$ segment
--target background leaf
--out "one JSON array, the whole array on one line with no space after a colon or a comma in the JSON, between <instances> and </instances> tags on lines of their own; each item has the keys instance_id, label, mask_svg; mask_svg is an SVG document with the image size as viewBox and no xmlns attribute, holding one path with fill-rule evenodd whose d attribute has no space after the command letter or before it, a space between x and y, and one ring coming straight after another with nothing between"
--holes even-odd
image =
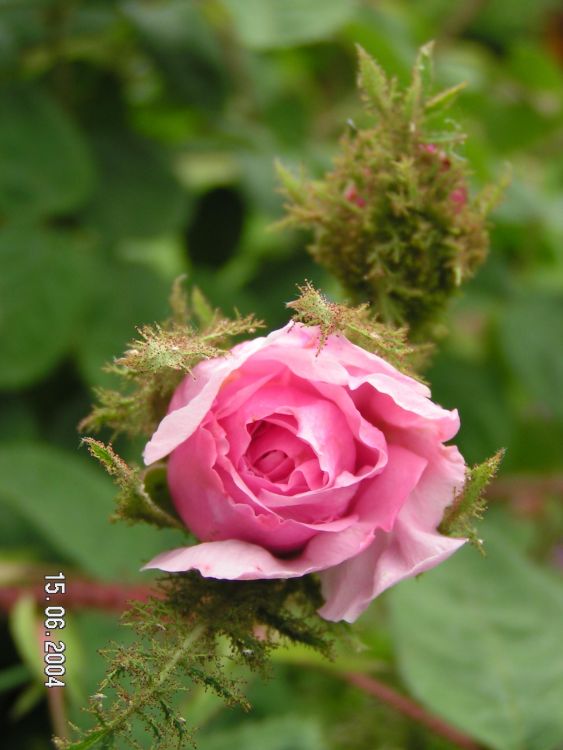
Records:
<instances>
[{"instance_id":1,"label":"background leaf","mask_svg":"<svg viewBox=\"0 0 563 750\"><path fill-rule=\"evenodd\" d=\"M94 173L89 151L80 132L57 103L36 87L20 85L4 86L0 90L0 161L2 165L0 172L0 211L29 220L30 217L65 212L76 207L86 198L94 184Z\"/></svg>"},{"instance_id":2,"label":"background leaf","mask_svg":"<svg viewBox=\"0 0 563 750\"><path fill-rule=\"evenodd\" d=\"M560 389L563 379L563 358L560 345L563 340L563 297L552 293L528 291L515 296L504 308L500 317L499 330L501 346L518 387L532 398L532 408L542 408L541 404L548 404L559 418L563 420L563 399L551 397Z\"/></svg>"},{"instance_id":3,"label":"background leaf","mask_svg":"<svg viewBox=\"0 0 563 750\"><path fill-rule=\"evenodd\" d=\"M257 722L250 722L234 730L203 735L198 743L202 750L230 750L233 746L243 748L247 750L295 750L324 750L325 746L323 736L319 725L313 720L308 720L298 716L289 716L278 718L273 718Z\"/></svg>"},{"instance_id":4,"label":"background leaf","mask_svg":"<svg viewBox=\"0 0 563 750\"><path fill-rule=\"evenodd\" d=\"M306 43L317 40L335 31L353 16L357 4L353 1L343 3L338 0L310 0L306 3L295 0L222 0L230 13L237 31L244 43L255 49L266 49Z\"/></svg>"},{"instance_id":5,"label":"background leaf","mask_svg":"<svg viewBox=\"0 0 563 750\"><path fill-rule=\"evenodd\" d=\"M2 269L0 284L0 387L8 388L21 387L46 374L69 349L86 297L88 270L88 245L79 237L67 232L51 230L32 225L21 226L13 224L0 228L0 262Z\"/></svg>"},{"instance_id":6,"label":"background leaf","mask_svg":"<svg viewBox=\"0 0 563 750\"><path fill-rule=\"evenodd\" d=\"M168 530L160 532L152 527L117 525L110 525L108 519L113 511L115 490L112 483L83 457L74 457L63 451L43 445L0 446L0 502L16 509L48 539L56 553L88 574L108 580L132 579L144 562L163 549L181 544L182 535Z\"/></svg>"},{"instance_id":7,"label":"background leaf","mask_svg":"<svg viewBox=\"0 0 563 750\"><path fill-rule=\"evenodd\" d=\"M563 619L563 583L529 563L502 534L502 520L499 529L490 526L484 531L486 558L466 548L441 567L416 580L403 583L389 593L392 629L401 673L412 692L427 706L489 747L501 750L555 750L563 736L563 659L560 648L561 626Z\"/></svg>"}]
</instances>

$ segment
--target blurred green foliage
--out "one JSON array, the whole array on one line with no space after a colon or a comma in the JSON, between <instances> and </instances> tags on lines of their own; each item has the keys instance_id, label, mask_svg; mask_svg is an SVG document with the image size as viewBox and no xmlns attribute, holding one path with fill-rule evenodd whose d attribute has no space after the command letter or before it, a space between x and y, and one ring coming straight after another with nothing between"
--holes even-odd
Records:
<instances>
[{"instance_id":1,"label":"blurred green foliage","mask_svg":"<svg viewBox=\"0 0 563 750\"><path fill-rule=\"evenodd\" d=\"M183 272L219 306L257 313L274 326L286 321L284 306L306 276L333 295L339 291L305 254L306 235L274 233L267 228L283 214L272 165L276 157L320 175L329 165L341 132L361 111L354 86L356 42L405 83L419 45L436 38L437 78L441 87L468 81L454 114L470 137L464 151L474 171L475 188L498 178L509 161L513 177L504 201L494 215L491 258L449 312L448 330L428 375L437 401L460 410L462 422L459 444L469 462L480 461L505 446L504 474L560 475L563 470L563 148L563 17L557 0L459 0L379 0L0 0L0 585L15 584L61 569L107 580L140 579L135 570L157 550L176 545L172 532L108 525L114 489L78 447L76 422L87 413L92 387L108 380L100 368L134 336L134 326L163 318L171 279ZM359 623L367 670L376 663L380 675L489 747L501 750L555 750L563 741L561 648L559 644L563 585L555 570L563 523L560 500L543 490L523 499L527 518L505 502L482 532L492 551L484 562L468 549L437 571L386 594ZM444 748L448 745L319 668L316 662L287 657L272 681L249 687L256 715L244 718L195 693L191 706L205 728L199 743L202 750L236 746L269 750ZM21 604L10 625L2 619L5 646L0 655L0 707L6 719L2 744L20 750L48 749L50 730L45 698L30 660L30 613ZM95 650L123 635L110 615L85 611L72 618L72 652L83 666L70 672L69 710L74 721L83 721L76 696L92 694L103 669ZM349 647L350 666L357 670L358 654Z\"/></svg>"}]
</instances>

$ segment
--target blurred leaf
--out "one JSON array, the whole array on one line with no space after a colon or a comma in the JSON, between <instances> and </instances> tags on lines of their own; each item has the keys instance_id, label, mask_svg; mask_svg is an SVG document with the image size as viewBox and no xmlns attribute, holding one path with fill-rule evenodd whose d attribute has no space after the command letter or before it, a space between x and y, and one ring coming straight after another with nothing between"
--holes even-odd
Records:
<instances>
[{"instance_id":1,"label":"blurred leaf","mask_svg":"<svg viewBox=\"0 0 563 750\"><path fill-rule=\"evenodd\" d=\"M223 103L226 93L225 65L221 57L221 49L209 24L205 22L197 3L173 0L163 3L149 3L129 0L122 5L125 14L139 31L147 49L167 85L167 93L170 100L175 100L204 109L218 110Z\"/></svg>"},{"instance_id":2,"label":"blurred leaf","mask_svg":"<svg viewBox=\"0 0 563 750\"><path fill-rule=\"evenodd\" d=\"M41 643L40 639L42 632L38 608L32 596L22 596L10 610L10 630L20 656L33 675L35 681L42 685L45 680L43 656L41 652Z\"/></svg>"},{"instance_id":3,"label":"blurred leaf","mask_svg":"<svg viewBox=\"0 0 563 750\"><path fill-rule=\"evenodd\" d=\"M513 373L528 397L540 412L548 416L553 414L563 420L563 399L561 399L561 384L563 380L563 358L561 350L563 339L563 294L544 293L538 290L520 294L502 308L499 325L500 346Z\"/></svg>"},{"instance_id":4,"label":"blurred leaf","mask_svg":"<svg viewBox=\"0 0 563 750\"><path fill-rule=\"evenodd\" d=\"M503 468L507 472L515 472L554 473L560 471L562 466L563 422L540 417L535 419L525 419L517 425L519 429L515 430L514 441L506 457Z\"/></svg>"},{"instance_id":5,"label":"blurred leaf","mask_svg":"<svg viewBox=\"0 0 563 750\"><path fill-rule=\"evenodd\" d=\"M543 91L550 90L554 92L555 96L552 100L546 100L548 104L552 101L552 105L556 108L561 106L559 93L563 84L563 75L561 67L557 65L556 60L538 45L533 45L528 42L522 42L511 49L510 72L520 81L531 88Z\"/></svg>"},{"instance_id":6,"label":"blurred leaf","mask_svg":"<svg viewBox=\"0 0 563 750\"><path fill-rule=\"evenodd\" d=\"M27 682L31 679L31 674L28 668L25 664L18 664L0 671L0 693L13 690L15 688Z\"/></svg>"},{"instance_id":7,"label":"blurred leaf","mask_svg":"<svg viewBox=\"0 0 563 750\"><path fill-rule=\"evenodd\" d=\"M10 629L20 655L24 663L32 674L36 683L43 688L46 678L43 645L43 612L36 603L33 597L26 596L19 599L10 612ZM71 616L67 612L65 616L65 624L64 631L53 631L50 638L46 639L55 642L62 640L65 645L65 686L74 702L81 705L86 697L81 685L82 674L84 667L82 655L82 649L77 630Z\"/></svg>"},{"instance_id":8,"label":"blurred leaf","mask_svg":"<svg viewBox=\"0 0 563 750\"><path fill-rule=\"evenodd\" d=\"M149 528L110 524L108 520L114 509L114 491L111 481L98 469L83 459L61 450L39 444L0 446L0 503L17 508L22 515L49 540L62 557L79 566L88 574L111 580L117 577L131 579L139 569L141 564L159 551L180 544L181 535Z\"/></svg>"},{"instance_id":9,"label":"blurred leaf","mask_svg":"<svg viewBox=\"0 0 563 750\"><path fill-rule=\"evenodd\" d=\"M525 0L513 0L508 4L503 0L491 0L485 3L474 24L474 30L485 38L505 43L519 35L540 30L547 16L547 12L560 7L559 0L536 0L532 2Z\"/></svg>"},{"instance_id":10,"label":"blurred leaf","mask_svg":"<svg viewBox=\"0 0 563 750\"><path fill-rule=\"evenodd\" d=\"M305 3L300 0L222 0L230 13L236 30L244 44L254 49L268 49L313 42L327 37L336 31L354 16L357 6L356 0L349 0L344 3L339 0L309 0Z\"/></svg>"},{"instance_id":11,"label":"blurred leaf","mask_svg":"<svg viewBox=\"0 0 563 750\"><path fill-rule=\"evenodd\" d=\"M500 750L553 750L558 747L563 735L563 658L561 654L561 623L563 619L563 584L527 561L505 537L502 527L493 529L489 523L484 533L487 558L465 548L445 564L418 580L403 583L389 593L392 629L402 675L415 696L432 710L488 746Z\"/></svg>"},{"instance_id":12,"label":"blurred leaf","mask_svg":"<svg viewBox=\"0 0 563 750\"><path fill-rule=\"evenodd\" d=\"M433 399L447 408L459 410L461 421L460 434L455 440L468 463L479 463L502 446L507 448L509 456L514 436L514 418L506 393L506 383L499 376L490 362L477 363L442 352L438 354L428 376L432 387Z\"/></svg>"},{"instance_id":13,"label":"blurred leaf","mask_svg":"<svg viewBox=\"0 0 563 750\"><path fill-rule=\"evenodd\" d=\"M337 646L338 653L329 661L322 655L309 648L300 645L280 647L273 652L271 657L272 661L309 667L319 667L340 673L350 671L366 673L373 672L381 666L381 662L375 660L370 652L353 653Z\"/></svg>"},{"instance_id":14,"label":"blurred leaf","mask_svg":"<svg viewBox=\"0 0 563 750\"><path fill-rule=\"evenodd\" d=\"M94 175L90 156L79 132L61 108L51 99L39 90L29 86L13 86L0 87L0 161L2 165L0 172L0 211L29 220L33 217L66 212L80 205L93 187Z\"/></svg>"},{"instance_id":15,"label":"blurred leaf","mask_svg":"<svg viewBox=\"0 0 563 750\"><path fill-rule=\"evenodd\" d=\"M0 387L8 388L21 387L36 380L45 374L69 348L87 291L88 263L85 244L71 234L30 225L22 226L8 225L0 229L0 264L3 270L0 281Z\"/></svg>"},{"instance_id":16,"label":"blurred leaf","mask_svg":"<svg viewBox=\"0 0 563 750\"><path fill-rule=\"evenodd\" d=\"M198 746L203 750L230 750L234 747L249 750L326 750L326 744L319 725L313 720L296 715L292 716L271 718L261 721L245 722L226 731L210 733L198 737Z\"/></svg>"},{"instance_id":17,"label":"blurred leaf","mask_svg":"<svg viewBox=\"0 0 563 750\"><path fill-rule=\"evenodd\" d=\"M29 404L22 398L16 396L2 401L0 407L2 414L2 420L0 423L0 440L16 440L25 439L29 440L38 438L38 427L36 418Z\"/></svg>"},{"instance_id":18,"label":"blurred leaf","mask_svg":"<svg viewBox=\"0 0 563 750\"><path fill-rule=\"evenodd\" d=\"M170 284L144 267L133 263L113 262L109 264L100 263L95 270L94 283L95 293L92 298L90 307L83 321L83 334L78 342L77 353L79 367L85 378L90 384L110 384L111 376L101 370L102 366L122 354L128 342L137 336L136 327L162 320L169 314L168 303Z\"/></svg>"},{"instance_id":19,"label":"blurred leaf","mask_svg":"<svg viewBox=\"0 0 563 750\"><path fill-rule=\"evenodd\" d=\"M139 238L170 234L179 230L187 219L187 197L174 177L163 152L159 151L155 145L129 132L118 130L113 131L98 131L92 137L92 145L100 175L100 183L84 213L85 222L94 226L108 239L114 241L131 238Z\"/></svg>"},{"instance_id":20,"label":"blurred leaf","mask_svg":"<svg viewBox=\"0 0 563 750\"><path fill-rule=\"evenodd\" d=\"M146 37L164 48L177 48L188 47L191 43L198 42L204 45L213 45L212 38L209 27L203 22L197 5L181 0L170 0L166 2L148 3L141 0L126 0L121 3L123 12Z\"/></svg>"},{"instance_id":21,"label":"blurred leaf","mask_svg":"<svg viewBox=\"0 0 563 750\"><path fill-rule=\"evenodd\" d=\"M44 686L34 682L29 685L25 690L20 693L10 711L10 718L15 721L20 719L34 709L37 704L41 702L44 697Z\"/></svg>"}]
</instances>

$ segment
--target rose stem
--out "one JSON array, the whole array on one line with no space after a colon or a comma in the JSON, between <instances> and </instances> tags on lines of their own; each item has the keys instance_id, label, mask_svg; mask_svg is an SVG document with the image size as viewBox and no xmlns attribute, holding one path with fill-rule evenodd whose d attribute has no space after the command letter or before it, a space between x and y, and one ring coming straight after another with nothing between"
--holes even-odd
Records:
<instances>
[{"instance_id":1,"label":"rose stem","mask_svg":"<svg viewBox=\"0 0 563 750\"><path fill-rule=\"evenodd\" d=\"M377 698L403 715L426 727L436 734L451 742L464 750L482 750L482 746L478 744L471 738L450 725L438 717L428 712L420 705L381 682L370 676L359 673L349 672L340 673L341 677L364 692Z\"/></svg>"},{"instance_id":2,"label":"rose stem","mask_svg":"<svg viewBox=\"0 0 563 750\"><path fill-rule=\"evenodd\" d=\"M480 750L480 746L471 739L446 723L428 712L415 702L398 693L385 684L363 674L345 673L340 675L349 682L365 692L376 697L402 714L423 725L445 738L455 743L464 750ZM150 595L158 595L158 591L148 586L111 584L77 579L67 581L66 604L72 608L90 608L119 613L125 610L128 601L133 600L145 601ZM0 588L0 611L9 611L20 596L30 593L38 602L42 602L44 597L43 586L13 586Z\"/></svg>"}]
</instances>

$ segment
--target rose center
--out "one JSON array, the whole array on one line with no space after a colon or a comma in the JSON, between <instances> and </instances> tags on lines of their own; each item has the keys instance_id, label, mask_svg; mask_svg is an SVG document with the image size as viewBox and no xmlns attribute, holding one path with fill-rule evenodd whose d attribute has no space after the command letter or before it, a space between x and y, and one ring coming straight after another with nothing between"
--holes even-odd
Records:
<instances>
[{"instance_id":1,"label":"rose center","mask_svg":"<svg viewBox=\"0 0 563 750\"><path fill-rule=\"evenodd\" d=\"M278 485L294 484L297 477L291 478L304 461L313 457L311 449L295 434L296 426L291 418L284 415L272 415L272 417L249 424L247 428L251 436L250 442L243 458L244 465L254 476Z\"/></svg>"},{"instance_id":2,"label":"rose center","mask_svg":"<svg viewBox=\"0 0 563 750\"><path fill-rule=\"evenodd\" d=\"M294 461L282 450L269 450L262 454L258 459L254 461L253 468L255 472L270 479L272 482L286 482L295 467Z\"/></svg>"}]
</instances>

